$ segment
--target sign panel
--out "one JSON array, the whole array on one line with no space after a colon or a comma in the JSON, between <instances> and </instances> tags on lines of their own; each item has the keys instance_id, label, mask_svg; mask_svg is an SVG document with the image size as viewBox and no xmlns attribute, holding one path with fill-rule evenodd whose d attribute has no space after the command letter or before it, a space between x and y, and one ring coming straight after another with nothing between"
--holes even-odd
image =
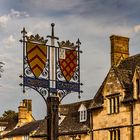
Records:
<instances>
[{"instance_id":1,"label":"sign panel","mask_svg":"<svg viewBox=\"0 0 140 140\"><path fill-rule=\"evenodd\" d=\"M47 59L47 49L46 45L40 44L35 43L27 42L27 47L26 45L27 49L26 47L27 55L27 60L31 70L35 77L38 78L41 74L43 71L43 70L45 67Z\"/></svg>"},{"instance_id":2,"label":"sign panel","mask_svg":"<svg viewBox=\"0 0 140 140\"><path fill-rule=\"evenodd\" d=\"M63 74L65 79L67 80L65 81L70 81L74 74L76 70L77 64L77 54L76 50L71 50L65 49L65 59L62 59L59 57L60 70L61 68L62 74ZM60 54L59 55L60 57Z\"/></svg>"},{"instance_id":3,"label":"sign panel","mask_svg":"<svg viewBox=\"0 0 140 140\"><path fill-rule=\"evenodd\" d=\"M39 79L28 77L24 77L24 85L27 86L32 87L32 86L36 87L40 87L47 88L49 87L49 81L44 79Z\"/></svg>"},{"instance_id":4,"label":"sign panel","mask_svg":"<svg viewBox=\"0 0 140 140\"><path fill-rule=\"evenodd\" d=\"M57 81L57 89L61 90L65 90L77 92L80 92L80 84L72 82L71 82Z\"/></svg>"}]
</instances>

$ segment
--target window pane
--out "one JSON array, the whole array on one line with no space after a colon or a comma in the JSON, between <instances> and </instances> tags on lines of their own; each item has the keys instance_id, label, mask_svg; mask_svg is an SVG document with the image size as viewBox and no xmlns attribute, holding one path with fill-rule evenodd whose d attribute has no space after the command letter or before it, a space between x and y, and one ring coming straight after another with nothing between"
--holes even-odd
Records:
<instances>
[{"instance_id":1,"label":"window pane","mask_svg":"<svg viewBox=\"0 0 140 140\"><path fill-rule=\"evenodd\" d=\"M117 98L117 113L119 113L119 95Z\"/></svg>"},{"instance_id":2,"label":"window pane","mask_svg":"<svg viewBox=\"0 0 140 140\"><path fill-rule=\"evenodd\" d=\"M120 130L118 128L118 140L120 140Z\"/></svg>"},{"instance_id":3,"label":"window pane","mask_svg":"<svg viewBox=\"0 0 140 140\"><path fill-rule=\"evenodd\" d=\"M115 96L113 99L113 113L116 113L116 107Z\"/></svg>"},{"instance_id":4,"label":"window pane","mask_svg":"<svg viewBox=\"0 0 140 140\"><path fill-rule=\"evenodd\" d=\"M114 140L112 138L113 134L112 136L112 131L110 131L110 140Z\"/></svg>"},{"instance_id":5,"label":"window pane","mask_svg":"<svg viewBox=\"0 0 140 140\"><path fill-rule=\"evenodd\" d=\"M110 115L112 112L112 102L111 98L109 99L110 105Z\"/></svg>"},{"instance_id":6,"label":"window pane","mask_svg":"<svg viewBox=\"0 0 140 140\"><path fill-rule=\"evenodd\" d=\"M139 83L139 79L137 79L136 82L136 87L137 93L137 97L139 97L139 89L140 91Z\"/></svg>"}]
</instances>

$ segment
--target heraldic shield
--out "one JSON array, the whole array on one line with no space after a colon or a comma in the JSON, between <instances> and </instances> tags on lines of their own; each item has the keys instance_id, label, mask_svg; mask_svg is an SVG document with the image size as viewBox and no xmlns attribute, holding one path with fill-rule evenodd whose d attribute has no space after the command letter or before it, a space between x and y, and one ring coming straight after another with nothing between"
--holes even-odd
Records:
<instances>
[{"instance_id":1,"label":"heraldic shield","mask_svg":"<svg viewBox=\"0 0 140 140\"><path fill-rule=\"evenodd\" d=\"M27 60L31 70L35 77L38 78L40 76L44 69L46 64L47 56L47 49L46 45L42 44L33 43L29 42L27 42L26 53L27 51Z\"/></svg>"},{"instance_id":2,"label":"heraldic shield","mask_svg":"<svg viewBox=\"0 0 140 140\"><path fill-rule=\"evenodd\" d=\"M68 49L61 47L59 50L59 62L60 68L64 77L65 77L66 81L67 81L69 82L74 75L75 71L76 71L77 63L77 50L76 52L75 48ZM66 44L65 45L68 43L66 41ZM70 46L65 46L67 47L68 47Z\"/></svg>"}]
</instances>

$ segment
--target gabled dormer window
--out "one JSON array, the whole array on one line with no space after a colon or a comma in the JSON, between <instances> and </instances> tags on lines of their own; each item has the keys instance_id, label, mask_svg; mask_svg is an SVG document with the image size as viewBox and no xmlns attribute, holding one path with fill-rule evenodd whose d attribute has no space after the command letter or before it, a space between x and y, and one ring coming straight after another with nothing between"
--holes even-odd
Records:
<instances>
[{"instance_id":1,"label":"gabled dormer window","mask_svg":"<svg viewBox=\"0 0 140 140\"><path fill-rule=\"evenodd\" d=\"M78 111L79 113L80 122L85 122L87 119L87 109L82 103Z\"/></svg>"}]
</instances>

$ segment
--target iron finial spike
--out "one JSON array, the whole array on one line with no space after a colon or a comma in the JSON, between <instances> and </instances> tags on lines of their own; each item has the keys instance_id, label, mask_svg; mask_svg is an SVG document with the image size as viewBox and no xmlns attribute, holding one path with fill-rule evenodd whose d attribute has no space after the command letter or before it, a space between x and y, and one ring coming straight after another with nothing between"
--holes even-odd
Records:
<instances>
[{"instance_id":1,"label":"iron finial spike","mask_svg":"<svg viewBox=\"0 0 140 140\"><path fill-rule=\"evenodd\" d=\"M76 43L79 47L81 44L79 37Z\"/></svg>"},{"instance_id":2,"label":"iron finial spike","mask_svg":"<svg viewBox=\"0 0 140 140\"><path fill-rule=\"evenodd\" d=\"M53 23L51 24L52 28L52 37L54 37L54 28L55 24Z\"/></svg>"},{"instance_id":3,"label":"iron finial spike","mask_svg":"<svg viewBox=\"0 0 140 140\"><path fill-rule=\"evenodd\" d=\"M22 29L21 33L27 34L26 29L25 31L25 27L23 27L23 31Z\"/></svg>"}]
</instances>

